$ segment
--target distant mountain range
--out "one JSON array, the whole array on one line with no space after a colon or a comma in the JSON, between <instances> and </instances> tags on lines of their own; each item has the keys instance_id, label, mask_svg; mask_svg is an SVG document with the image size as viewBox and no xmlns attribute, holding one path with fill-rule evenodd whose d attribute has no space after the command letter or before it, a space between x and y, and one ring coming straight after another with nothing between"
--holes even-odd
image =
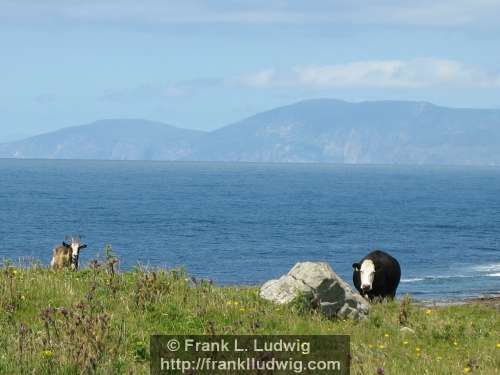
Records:
<instances>
[{"instance_id":1,"label":"distant mountain range","mask_svg":"<svg viewBox=\"0 0 500 375\"><path fill-rule=\"evenodd\" d=\"M90 124L66 128L53 132L10 143L0 144L0 157L12 158L77 159L122 160L176 160L189 157L193 152L193 144L197 138L204 134L203 132L178 128L161 123L137 119L114 119L94 122Z\"/></svg>"},{"instance_id":2,"label":"distant mountain range","mask_svg":"<svg viewBox=\"0 0 500 375\"><path fill-rule=\"evenodd\" d=\"M103 120L86 125L72 127L10 143L0 144L0 157L9 158L98 159L113 160L179 160L277 162L318 162L378 164L449 164L472 165L500 165L500 109L458 109L441 107L423 102L408 102L388 101L353 103L329 99L318 99L305 101L267 111L211 132L204 132L177 128L166 124L142 120L128 119Z\"/></svg>"}]
</instances>

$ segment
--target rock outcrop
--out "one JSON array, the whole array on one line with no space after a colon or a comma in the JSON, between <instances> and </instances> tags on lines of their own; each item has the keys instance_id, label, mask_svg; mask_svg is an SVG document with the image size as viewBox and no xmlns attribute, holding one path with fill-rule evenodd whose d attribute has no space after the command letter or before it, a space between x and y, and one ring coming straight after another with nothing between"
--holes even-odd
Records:
<instances>
[{"instance_id":1,"label":"rock outcrop","mask_svg":"<svg viewBox=\"0 0 500 375\"><path fill-rule=\"evenodd\" d=\"M261 287L260 296L265 299L280 304L286 304L291 302L296 298L302 295L317 306L323 314L331 318L344 318L359 319L367 316L369 309L369 303L357 292L351 289L349 285L337 275L327 263L319 262L305 262L298 263L285 275L278 279L268 281Z\"/></svg>"}]
</instances>

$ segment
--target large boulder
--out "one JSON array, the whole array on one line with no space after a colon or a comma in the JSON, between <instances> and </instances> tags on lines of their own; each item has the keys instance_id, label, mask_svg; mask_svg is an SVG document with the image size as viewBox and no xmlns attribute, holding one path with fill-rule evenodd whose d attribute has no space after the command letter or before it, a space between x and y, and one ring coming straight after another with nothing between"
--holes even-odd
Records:
<instances>
[{"instance_id":1,"label":"large boulder","mask_svg":"<svg viewBox=\"0 0 500 375\"><path fill-rule=\"evenodd\" d=\"M305 262L298 263L285 275L278 279L268 281L260 288L260 296L265 299L280 304L286 304L291 302L299 296L303 296L309 301L319 308L322 313L331 318L339 318L343 319L348 318L357 319L366 317L369 310L369 304L357 291L353 291L348 284L337 275L327 263L321 262Z\"/></svg>"}]
</instances>

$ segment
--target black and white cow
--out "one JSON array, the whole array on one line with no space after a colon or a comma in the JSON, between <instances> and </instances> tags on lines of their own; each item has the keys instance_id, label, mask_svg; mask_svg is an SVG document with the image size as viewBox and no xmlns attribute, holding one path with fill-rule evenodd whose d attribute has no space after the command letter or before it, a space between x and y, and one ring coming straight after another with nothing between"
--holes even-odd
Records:
<instances>
[{"instance_id":1,"label":"black and white cow","mask_svg":"<svg viewBox=\"0 0 500 375\"><path fill-rule=\"evenodd\" d=\"M355 287L359 293L371 299L378 297L384 298L387 297L394 298L400 281L401 273L400 265L396 259L390 255L382 251L377 250L372 252L367 255L358 263L353 263L353 282Z\"/></svg>"}]
</instances>

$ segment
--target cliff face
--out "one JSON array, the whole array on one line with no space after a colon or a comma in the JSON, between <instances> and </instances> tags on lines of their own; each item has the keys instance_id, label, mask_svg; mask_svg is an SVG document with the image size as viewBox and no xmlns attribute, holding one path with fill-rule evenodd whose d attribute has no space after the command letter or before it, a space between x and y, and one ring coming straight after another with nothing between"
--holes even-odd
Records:
<instances>
[{"instance_id":1,"label":"cliff face","mask_svg":"<svg viewBox=\"0 0 500 375\"><path fill-rule=\"evenodd\" d=\"M332 100L312 100L262 113L237 123L207 134L195 148L194 158L201 160L222 160L292 162L378 163L395 164L500 164L500 110L449 109L425 103L407 102L368 102L356 104Z\"/></svg>"}]
</instances>

